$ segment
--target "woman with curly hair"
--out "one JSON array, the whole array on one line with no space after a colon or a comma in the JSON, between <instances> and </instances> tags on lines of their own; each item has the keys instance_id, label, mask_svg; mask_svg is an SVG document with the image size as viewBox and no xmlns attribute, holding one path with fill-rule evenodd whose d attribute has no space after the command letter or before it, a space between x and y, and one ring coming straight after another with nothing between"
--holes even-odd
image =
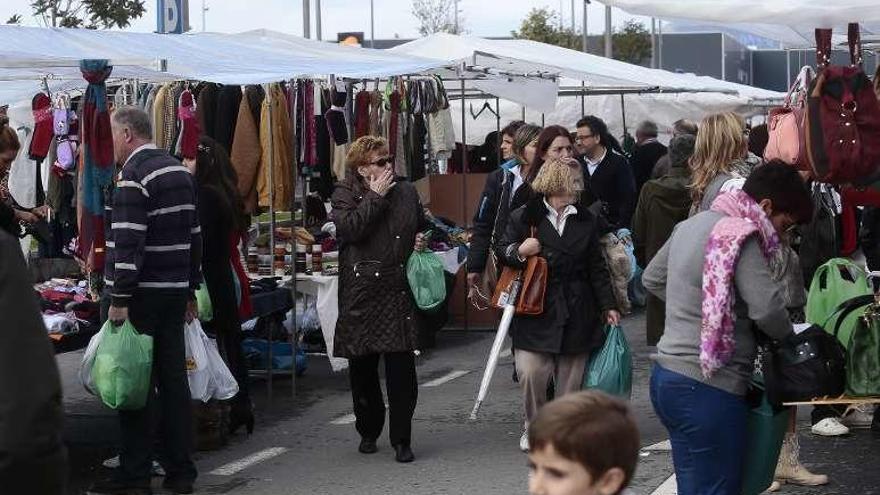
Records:
<instances>
[{"instance_id":1,"label":"woman with curly hair","mask_svg":"<svg viewBox=\"0 0 880 495\"><path fill-rule=\"evenodd\" d=\"M547 399L546 391L549 382L554 376L556 395L560 396L580 390L586 364L591 353L604 342L603 324L618 324L620 317L611 288L610 275L599 244L598 220L579 200L583 187L582 170L577 162L566 158L551 158L542 164L531 186L535 194L526 204L512 214L504 237L497 247L497 254L504 264L513 267L523 267L528 257L540 255L546 259L548 266L548 277L543 314L535 316L518 315L514 317L511 328L516 365L523 391L525 431ZM528 451L528 435L524 433L520 442L520 449ZM570 147L570 138L566 135Z\"/></svg>"}]
</instances>

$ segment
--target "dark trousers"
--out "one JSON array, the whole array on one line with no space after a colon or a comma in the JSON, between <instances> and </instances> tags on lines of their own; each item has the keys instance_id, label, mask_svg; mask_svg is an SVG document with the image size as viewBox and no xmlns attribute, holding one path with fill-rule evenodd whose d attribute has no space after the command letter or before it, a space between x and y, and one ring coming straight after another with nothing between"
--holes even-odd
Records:
<instances>
[{"instance_id":1,"label":"dark trousers","mask_svg":"<svg viewBox=\"0 0 880 495\"><path fill-rule=\"evenodd\" d=\"M651 376L650 393L654 409L670 436L679 495L740 495L746 447L748 408L744 398L705 384L655 365Z\"/></svg>"},{"instance_id":2,"label":"dark trousers","mask_svg":"<svg viewBox=\"0 0 880 495\"><path fill-rule=\"evenodd\" d=\"M153 336L154 340L152 386L146 405L143 409L130 411L119 411L122 441L120 456L121 465L117 475L123 480L135 484L149 483L154 452L154 436L155 432L159 451L157 456L166 472L166 478L184 481L194 481L198 474L191 458L192 444L191 400L185 365L184 320L188 295L176 292L151 291L136 294L129 306L129 319L139 332ZM101 315L106 319L106 311Z\"/></svg>"},{"instance_id":3,"label":"dark trousers","mask_svg":"<svg viewBox=\"0 0 880 495\"><path fill-rule=\"evenodd\" d=\"M409 445L411 440L412 420L417 401L418 391L414 356L412 352L383 353L385 364L386 386L388 394L390 432L390 441L392 445ZM373 354L351 358L349 371L357 430L362 438L375 440L381 435L385 420L385 405L379 381L378 367L380 354Z\"/></svg>"}]
</instances>

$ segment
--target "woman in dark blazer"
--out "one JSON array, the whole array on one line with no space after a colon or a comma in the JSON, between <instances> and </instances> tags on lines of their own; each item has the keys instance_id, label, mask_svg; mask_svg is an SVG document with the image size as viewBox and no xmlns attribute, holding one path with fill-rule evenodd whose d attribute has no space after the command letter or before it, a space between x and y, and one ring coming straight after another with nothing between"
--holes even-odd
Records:
<instances>
[{"instance_id":1,"label":"woman in dark blazer","mask_svg":"<svg viewBox=\"0 0 880 495\"><path fill-rule=\"evenodd\" d=\"M579 162L569 159L552 159L544 164L532 184L535 194L525 205L512 214L503 242L499 243L498 256L507 266L522 267L529 256L542 256L548 263L548 280L543 313L538 316L515 316L511 326L516 365L524 395L525 431L545 401L548 383L554 376L557 397L580 390L586 364L591 353L604 343L603 324L618 324L620 318L612 291L609 272L600 248L598 220L579 200L583 182ZM528 450L527 433L523 433L520 444L521 449Z\"/></svg>"}]
</instances>

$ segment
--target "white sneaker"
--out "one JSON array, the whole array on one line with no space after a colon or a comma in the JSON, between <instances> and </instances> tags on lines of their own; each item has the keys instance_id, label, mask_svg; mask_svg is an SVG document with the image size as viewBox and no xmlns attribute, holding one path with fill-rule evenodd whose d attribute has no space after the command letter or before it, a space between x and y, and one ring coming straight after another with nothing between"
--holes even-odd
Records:
<instances>
[{"instance_id":1,"label":"white sneaker","mask_svg":"<svg viewBox=\"0 0 880 495\"><path fill-rule=\"evenodd\" d=\"M838 418L827 418L812 426L811 430L813 434L821 436L832 437L846 435L850 432L848 428L842 424Z\"/></svg>"},{"instance_id":2,"label":"white sneaker","mask_svg":"<svg viewBox=\"0 0 880 495\"><path fill-rule=\"evenodd\" d=\"M527 431L522 434L519 444L519 446L521 451L526 453L529 452L529 442L528 433Z\"/></svg>"},{"instance_id":3,"label":"white sneaker","mask_svg":"<svg viewBox=\"0 0 880 495\"><path fill-rule=\"evenodd\" d=\"M855 407L851 412L842 418L842 423L846 426L852 428L865 428L870 427L874 419L873 406L860 405Z\"/></svg>"}]
</instances>

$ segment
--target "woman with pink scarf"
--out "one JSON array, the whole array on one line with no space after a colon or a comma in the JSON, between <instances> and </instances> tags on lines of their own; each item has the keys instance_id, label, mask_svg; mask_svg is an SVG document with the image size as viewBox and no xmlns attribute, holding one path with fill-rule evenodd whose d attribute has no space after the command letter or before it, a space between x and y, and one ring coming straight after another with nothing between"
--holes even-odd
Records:
<instances>
[{"instance_id":1,"label":"woman with pink scarf","mask_svg":"<svg viewBox=\"0 0 880 495\"><path fill-rule=\"evenodd\" d=\"M719 195L709 210L698 214L678 225L670 239L650 263L643 276L645 288L666 302L665 332L657 347L651 381L651 396L655 411L670 434L679 495L740 495L748 410L745 395L757 350L755 330L775 339L783 339L793 331L779 285L774 279L769 262L780 248L780 235L811 218L813 208L809 192L795 169L781 164L772 163L753 170L741 191L732 191Z\"/></svg>"}]
</instances>

